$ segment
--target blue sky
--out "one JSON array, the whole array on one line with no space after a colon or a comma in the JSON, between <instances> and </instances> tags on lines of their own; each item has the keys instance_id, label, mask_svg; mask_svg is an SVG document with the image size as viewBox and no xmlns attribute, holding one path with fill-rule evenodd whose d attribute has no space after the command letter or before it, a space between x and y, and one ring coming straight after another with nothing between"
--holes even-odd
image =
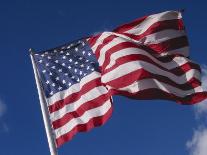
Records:
<instances>
[{"instance_id":1,"label":"blue sky","mask_svg":"<svg viewBox=\"0 0 207 155\"><path fill-rule=\"evenodd\" d=\"M207 64L206 39L207 34L206 5L205 1L195 1L159 0L155 1L139 0L129 0L125 1L121 0L85 1L58 1L44 0L29 1L24 0L12 1L0 1L0 68L1 72L0 81L0 155L49 155L48 145L42 119L36 87L31 63L28 50L31 47L38 51L49 48L92 34L106 30L110 30L121 24L146 15L167 10L186 9L184 16L184 20L189 38L191 49L191 58L201 64ZM114 99L114 112L112 117L104 126L95 129L88 133L83 133L76 135L72 141L62 146L59 150L60 155L136 155L187 155L191 154L196 155L205 155L201 153L193 154L201 146L197 143L203 142L207 149L207 132L205 124L207 121L199 115L205 114L206 106L200 106L196 107L179 105L173 102L156 100L157 101L145 101L133 100L116 96Z\"/></svg>"}]
</instances>

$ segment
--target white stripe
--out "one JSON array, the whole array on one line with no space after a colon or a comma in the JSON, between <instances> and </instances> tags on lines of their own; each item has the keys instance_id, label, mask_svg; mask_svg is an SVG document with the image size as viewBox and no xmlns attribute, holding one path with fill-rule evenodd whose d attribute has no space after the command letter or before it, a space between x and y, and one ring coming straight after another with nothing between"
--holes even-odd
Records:
<instances>
[{"instance_id":1,"label":"white stripe","mask_svg":"<svg viewBox=\"0 0 207 155\"><path fill-rule=\"evenodd\" d=\"M100 57L98 59L99 65L102 66L106 58L105 57L107 51L113 47L121 43L126 42L131 42L138 45L142 44L149 44L154 42L155 43L161 43L163 41L167 41L168 39L172 39L177 37L185 35L184 31L177 31L172 30L168 30L164 31L160 31L162 32L152 34L146 37L141 40L137 41L125 36L117 34L113 34L118 36L120 36L114 39L110 42L101 48L100 53ZM178 53L183 54L183 51L181 51L173 50L178 52L175 53L180 54ZM169 53L168 51L167 51L163 53L165 53L165 55ZM172 55L172 52L171 53Z\"/></svg>"},{"instance_id":2,"label":"white stripe","mask_svg":"<svg viewBox=\"0 0 207 155\"><path fill-rule=\"evenodd\" d=\"M109 68L116 64L116 60L122 57L127 56L134 54L138 54L146 56L153 60L154 62L167 69L172 69L180 66L186 63L191 62L190 60L184 57L180 57L180 56L175 57L172 61L165 63L162 62L157 59L149 53L141 49L137 48L125 48L127 49L123 49L116 52L110 55L109 60L110 58L110 62L106 67L107 70Z\"/></svg>"},{"instance_id":3,"label":"white stripe","mask_svg":"<svg viewBox=\"0 0 207 155\"><path fill-rule=\"evenodd\" d=\"M60 136L65 134L69 132L76 126L80 124L85 124L89 122L91 118L102 116L108 112L111 107L111 103L109 99L108 101L107 101L101 106L87 111L81 116L77 118L73 118L73 119L63 126L55 130L54 130L56 137L56 139L60 137Z\"/></svg>"},{"instance_id":4,"label":"white stripe","mask_svg":"<svg viewBox=\"0 0 207 155\"><path fill-rule=\"evenodd\" d=\"M166 20L181 19L182 17L180 12L174 11L168 11L164 12L148 16L145 20L138 25L127 31L124 33L129 33L133 34L140 35L146 31L151 25L157 22ZM105 39L111 35L115 35L118 33L109 32L105 32L101 34L101 36L97 39L96 43L92 46L92 50L95 52L98 46L98 45L102 44L104 39Z\"/></svg>"},{"instance_id":5,"label":"white stripe","mask_svg":"<svg viewBox=\"0 0 207 155\"><path fill-rule=\"evenodd\" d=\"M162 53L159 55L162 56L169 55L180 54L186 57L190 56L189 55L189 46L188 46L181 48L169 51Z\"/></svg>"},{"instance_id":6,"label":"white stripe","mask_svg":"<svg viewBox=\"0 0 207 155\"><path fill-rule=\"evenodd\" d=\"M137 81L130 85L122 88L117 89L119 90L126 91L130 93L136 93L140 91L145 90L152 88L159 89L168 93L173 94L176 96L181 97L185 97L185 96L193 94L199 92L203 92L203 91L202 87L199 86L193 89L187 90L185 90L179 89L170 85L159 81L155 79L145 79ZM113 87L108 86L108 89L113 89Z\"/></svg>"},{"instance_id":7,"label":"white stripe","mask_svg":"<svg viewBox=\"0 0 207 155\"><path fill-rule=\"evenodd\" d=\"M159 14L154 14L149 16L142 22L136 26L129 30L124 33L136 34L134 35L139 35L143 33L152 25L157 22L168 20L181 19L182 17L180 12L174 11L165 11L167 12L157 13Z\"/></svg>"},{"instance_id":8,"label":"white stripe","mask_svg":"<svg viewBox=\"0 0 207 155\"><path fill-rule=\"evenodd\" d=\"M68 89L58 92L52 96L48 98L46 98L48 105L51 105L58 101L63 99L72 94L73 93L75 93L81 90L82 87L87 83L101 76L99 72L95 72L95 71L90 74L81 79L80 83L77 83L68 88Z\"/></svg>"},{"instance_id":9,"label":"white stripe","mask_svg":"<svg viewBox=\"0 0 207 155\"><path fill-rule=\"evenodd\" d=\"M156 44L167 41L168 40L173 39L183 36L187 35L185 33L185 31L177 30L173 30L167 29L156 33L154 33L150 34L146 36L139 40L140 41L144 44Z\"/></svg>"},{"instance_id":10,"label":"white stripe","mask_svg":"<svg viewBox=\"0 0 207 155\"><path fill-rule=\"evenodd\" d=\"M100 37L96 40L96 43L90 48L94 51L96 51L97 47L103 43L103 40L113 34L109 32L103 32Z\"/></svg>"},{"instance_id":11,"label":"white stripe","mask_svg":"<svg viewBox=\"0 0 207 155\"><path fill-rule=\"evenodd\" d=\"M181 76L177 76L174 74L170 72L165 71L153 65L153 64L142 61L133 61L131 62L130 62L123 64L119 66L113 70L103 75L101 79L103 83L107 83L107 82L111 81L128 74L132 72L142 68L145 70L150 72L151 73L161 75L167 77L173 81L179 84L183 84L190 80L190 79L194 77L195 78L200 79L200 73L198 70L194 69L192 69L186 72L182 75Z\"/></svg>"},{"instance_id":12,"label":"white stripe","mask_svg":"<svg viewBox=\"0 0 207 155\"><path fill-rule=\"evenodd\" d=\"M104 62L105 58L105 55L108 50L113 47L119 44L127 41L127 42L129 41L123 38L118 38L120 37L114 39L109 43L107 44L101 49L100 53L101 53L99 58L98 61L100 66L102 66Z\"/></svg>"},{"instance_id":13,"label":"white stripe","mask_svg":"<svg viewBox=\"0 0 207 155\"><path fill-rule=\"evenodd\" d=\"M57 111L54 112L50 114L50 118L52 122L53 121L57 120L61 118L66 114L70 112L76 111L79 107L85 103L94 99L104 94L107 94L108 92L108 90L103 86L98 86L100 87L96 87L89 91L85 94L81 95L80 99L72 103L66 105L62 108Z\"/></svg>"}]
</instances>

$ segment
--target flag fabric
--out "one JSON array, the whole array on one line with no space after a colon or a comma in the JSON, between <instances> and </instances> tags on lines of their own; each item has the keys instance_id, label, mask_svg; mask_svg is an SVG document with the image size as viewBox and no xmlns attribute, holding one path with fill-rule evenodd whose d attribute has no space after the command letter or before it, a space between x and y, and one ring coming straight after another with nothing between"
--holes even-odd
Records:
<instances>
[{"instance_id":1,"label":"flag fabric","mask_svg":"<svg viewBox=\"0 0 207 155\"><path fill-rule=\"evenodd\" d=\"M44 92L55 140L57 147L72 139L75 134L79 132L88 131L94 127L104 124L110 118L112 111L112 95L122 95L138 99L165 99L174 101L184 104L193 104L201 101L207 98L207 93L202 90L200 78L200 66L189 59L189 47L187 38L180 11L167 11L165 12L143 17L132 22L121 26L110 32L105 32L89 37L52 49L33 54L41 84Z\"/></svg>"},{"instance_id":2,"label":"flag fabric","mask_svg":"<svg viewBox=\"0 0 207 155\"><path fill-rule=\"evenodd\" d=\"M109 94L107 89L101 82L101 75L98 63L96 58L85 39L83 39L54 49L38 53L33 55L35 60L39 75L46 99L51 122L57 147L69 140L78 132L87 131L96 126L100 126L106 122L110 116L112 112L111 96Z\"/></svg>"},{"instance_id":3,"label":"flag fabric","mask_svg":"<svg viewBox=\"0 0 207 155\"><path fill-rule=\"evenodd\" d=\"M196 103L206 98L206 92L204 93L201 87L200 76L200 66L189 59L189 46L181 14L179 11L167 11L160 13L143 17L132 22L121 26L117 28L112 32L104 32L90 38L89 43L98 60L102 75L101 80L109 90L111 94L121 94L130 97L140 99L164 99L173 100L180 103L187 104L191 104Z\"/></svg>"}]
</instances>

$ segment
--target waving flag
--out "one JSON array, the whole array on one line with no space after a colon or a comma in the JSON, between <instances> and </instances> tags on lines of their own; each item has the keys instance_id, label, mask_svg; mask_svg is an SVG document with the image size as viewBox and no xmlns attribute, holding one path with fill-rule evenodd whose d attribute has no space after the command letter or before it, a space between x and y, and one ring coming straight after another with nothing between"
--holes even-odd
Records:
<instances>
[{"instance_id":1,"label":"waving flag","mask_svg":"<svg viewBox=\"0 0 207 155\"><path fill-rule=\"evenodd\" d=\"M163 99L172 100L184 104L191 104L199 102L207 98L207 92L202 91L200 79L200 66L189 59L189 47L182 19L181 13L177 11L168 11L165 12L143 17L132 22L121 26L110 32L105 32L52 49L38 53L31 54L35 64L34 67L38 72L38 79L42 89L49 115L53 136L57 147L70 140L78 132L87 131L106 122L112 113L112 95L123 95L138 99Z\"/></svg>"}]
</instances>

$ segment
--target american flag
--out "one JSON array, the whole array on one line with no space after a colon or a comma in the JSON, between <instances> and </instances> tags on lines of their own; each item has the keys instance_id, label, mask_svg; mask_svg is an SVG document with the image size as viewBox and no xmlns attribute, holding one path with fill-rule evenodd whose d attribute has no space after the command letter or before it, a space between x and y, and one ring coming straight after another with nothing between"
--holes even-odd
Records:
<instances>
[{"instance_id":1,"label":"american flag","mask_svg":"<svg viewBox=\"0 0 207 155\"><path fill-rule=\"evenodd\" d=\"M184 104L191 104L199 102L207 98L207 92L202 91L200 79L200 66L189 59L189 47L187 38L180 11L168 11L160 13L143 17L132 22L121 26L110 32L105 32L52 49L34 54L33 55L42 87L44 92L55 140L57 147L72 139L76 133L91 130L93 127L103 125L109 118L112 112L112 95L122 95L138 99L163 99L172 100Z\"/></svg>"}]
</instances>

